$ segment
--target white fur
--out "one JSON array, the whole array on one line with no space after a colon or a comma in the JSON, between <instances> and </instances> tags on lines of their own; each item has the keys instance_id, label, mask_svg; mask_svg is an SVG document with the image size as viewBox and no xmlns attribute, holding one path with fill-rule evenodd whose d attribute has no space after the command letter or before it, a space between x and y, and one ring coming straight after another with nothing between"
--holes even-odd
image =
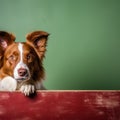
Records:
<instances>
[{"instance_id":1,"label":"white fur","mask_svg":"<svg viewBox=\"0 0 120 120\"><path fill-rule=\"evenodd\" d=\"M20 89L21 92L25 94L25 96L29 96L31 94L35 92L35 86L30 84L28 85L22 85Z\"/></svg>"},{"instance_id":2,"label":"white fur","mask_svg":"<svg viewBox=\"0 0 120 120\"><path fill-rule=\"evenodd\" d=\"M20 62L23 62L23 55L22 57L23 51L23 44L19 43L18 48L18 49L20 53Z\"/></svg>"},{"instance_id":3,"label":"white fur","mask_svg":"<svg viewBox=\"0 0 120 120\"><path fill-rule=\"evenodd\" d=\"M18 48L18 49L20 53L20 61L19 62L16 66L14 70L14 77L15 79L19 79L20 77L18 73L18 69L20 68L24 68L28 71L28 75L29 77L27 79L31 78L30 77L30 73L29 69L26 64L23 63L23 44L19 43Z\"/></svg>"},{"instance_id":4,"label":"white fur","mask_svg":"<svg viewBox=\"0 0 120 120\"><path fill-rule=\"evenodd\" d=\"M15 91L17 87L17 81L13 78L9 76L8 76L4 78L0 81L0 90L3 91Z\"/></svg>"}]
</instances>

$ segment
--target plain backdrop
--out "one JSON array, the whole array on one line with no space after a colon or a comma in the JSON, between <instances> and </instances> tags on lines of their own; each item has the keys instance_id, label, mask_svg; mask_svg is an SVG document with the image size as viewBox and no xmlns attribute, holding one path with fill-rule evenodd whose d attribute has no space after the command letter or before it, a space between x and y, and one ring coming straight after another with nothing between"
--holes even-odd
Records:
<instances>
[{"instance_id":1,"label":"plain backdrop","mask_svg":"<svg viewBox=\"0 0 120 120\"><path fill-rule=\"evenodd\" d=\"M0 0L0 30L5 30L14 33L16 36L16 41L25 41L25 35L32 31L38 30L42 30L46 31L50 33L47 50L46 57L44 60L44 64L46 75L45 85L47 89L120 89L120 0Z\"/></svg>"}]
</instances>

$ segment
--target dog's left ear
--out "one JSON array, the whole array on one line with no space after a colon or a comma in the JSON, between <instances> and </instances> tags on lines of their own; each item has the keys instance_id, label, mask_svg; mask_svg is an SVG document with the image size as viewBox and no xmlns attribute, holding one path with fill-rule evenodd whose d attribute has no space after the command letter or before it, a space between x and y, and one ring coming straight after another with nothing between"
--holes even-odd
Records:
<instances>
[{"instance_id":1,"label":"dog's left ear","mask_svg":"<svg viewBox=\"0 0 120 120\"><path fill-rule=\"evenodd\" d=\"M27 43L34 47L40 58L42 60L45 56L46 49L47 41L49 34L47 32L41 31L34 31L34 32L27 34L26 39L27 39Z\"/></svg>"}]
</instances>

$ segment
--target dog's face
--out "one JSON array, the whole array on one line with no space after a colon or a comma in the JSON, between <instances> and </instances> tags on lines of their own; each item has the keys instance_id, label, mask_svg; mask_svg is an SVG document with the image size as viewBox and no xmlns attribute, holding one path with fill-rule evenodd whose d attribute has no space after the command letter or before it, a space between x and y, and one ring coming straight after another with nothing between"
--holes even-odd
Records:
<instances>
[{"instance_id":1,"label":"dog's face","mask_svg":"<svg viewBox=\"0 0 120 120\"><path fill-rule=\"evenodd\" d=\"M4 57L3 63L4 69L3 69L5 73L6 73L10 76L11 76L15 79L20 81L22 80L26 80L31 78L31 77L33 78L34 76L31 76L36 72L40 72L39 74L41 74L40 69L39 71L40 67L42 69L41 61L33 48L29 45L25 43L14 43L9 46L8 47L5 52Z\"/></svg>"},{"instance_id":2,"label":"dog's face","mask_svg":"<svg viewBox=\"0 0 120 120\"><path fill-rule=\"evenodd\" d=\"M0 33L0 62L1 72L4 73L0 75L1 78L3 78L6 76L11 76L18 81L28 80L31 79L36 81L44 78L44 70L42 65L42 61L45 55L47 41L48 33L41 31L36 31L31 33L27 35L26 40L27 38L26 42L19 43L15 42L15 38L12 34L2 31Z\"/></svg>"}]
</instances>

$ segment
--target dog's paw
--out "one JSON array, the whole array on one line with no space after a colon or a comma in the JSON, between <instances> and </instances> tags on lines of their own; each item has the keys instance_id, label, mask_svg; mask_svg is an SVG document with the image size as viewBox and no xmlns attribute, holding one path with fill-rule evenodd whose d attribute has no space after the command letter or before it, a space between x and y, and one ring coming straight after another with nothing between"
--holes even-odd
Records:
<instances>
[{"instance_id":1,"label":"dog's paw","mask_svg":"<svg viewBox=\"0 0 120 120\"><path fill-rule=\"evenodd\" d=\"M25 94L25 96L28 96L35 93L35 86L30 84L26 84L28 85L22 85L20 89L21 92Z\"/></svg>"},{"instance_id":2,"label":"dog's paw","mask_svg":"<svg viewBox=\"0 0 120 120\"><path fill-rule=\"evenodd\" d=\"M15 91L17 87L17 81L11 77L9 76L8 76L4 78L0 81L0 90L3 91Z\"/></svg>"}]
</instances>

